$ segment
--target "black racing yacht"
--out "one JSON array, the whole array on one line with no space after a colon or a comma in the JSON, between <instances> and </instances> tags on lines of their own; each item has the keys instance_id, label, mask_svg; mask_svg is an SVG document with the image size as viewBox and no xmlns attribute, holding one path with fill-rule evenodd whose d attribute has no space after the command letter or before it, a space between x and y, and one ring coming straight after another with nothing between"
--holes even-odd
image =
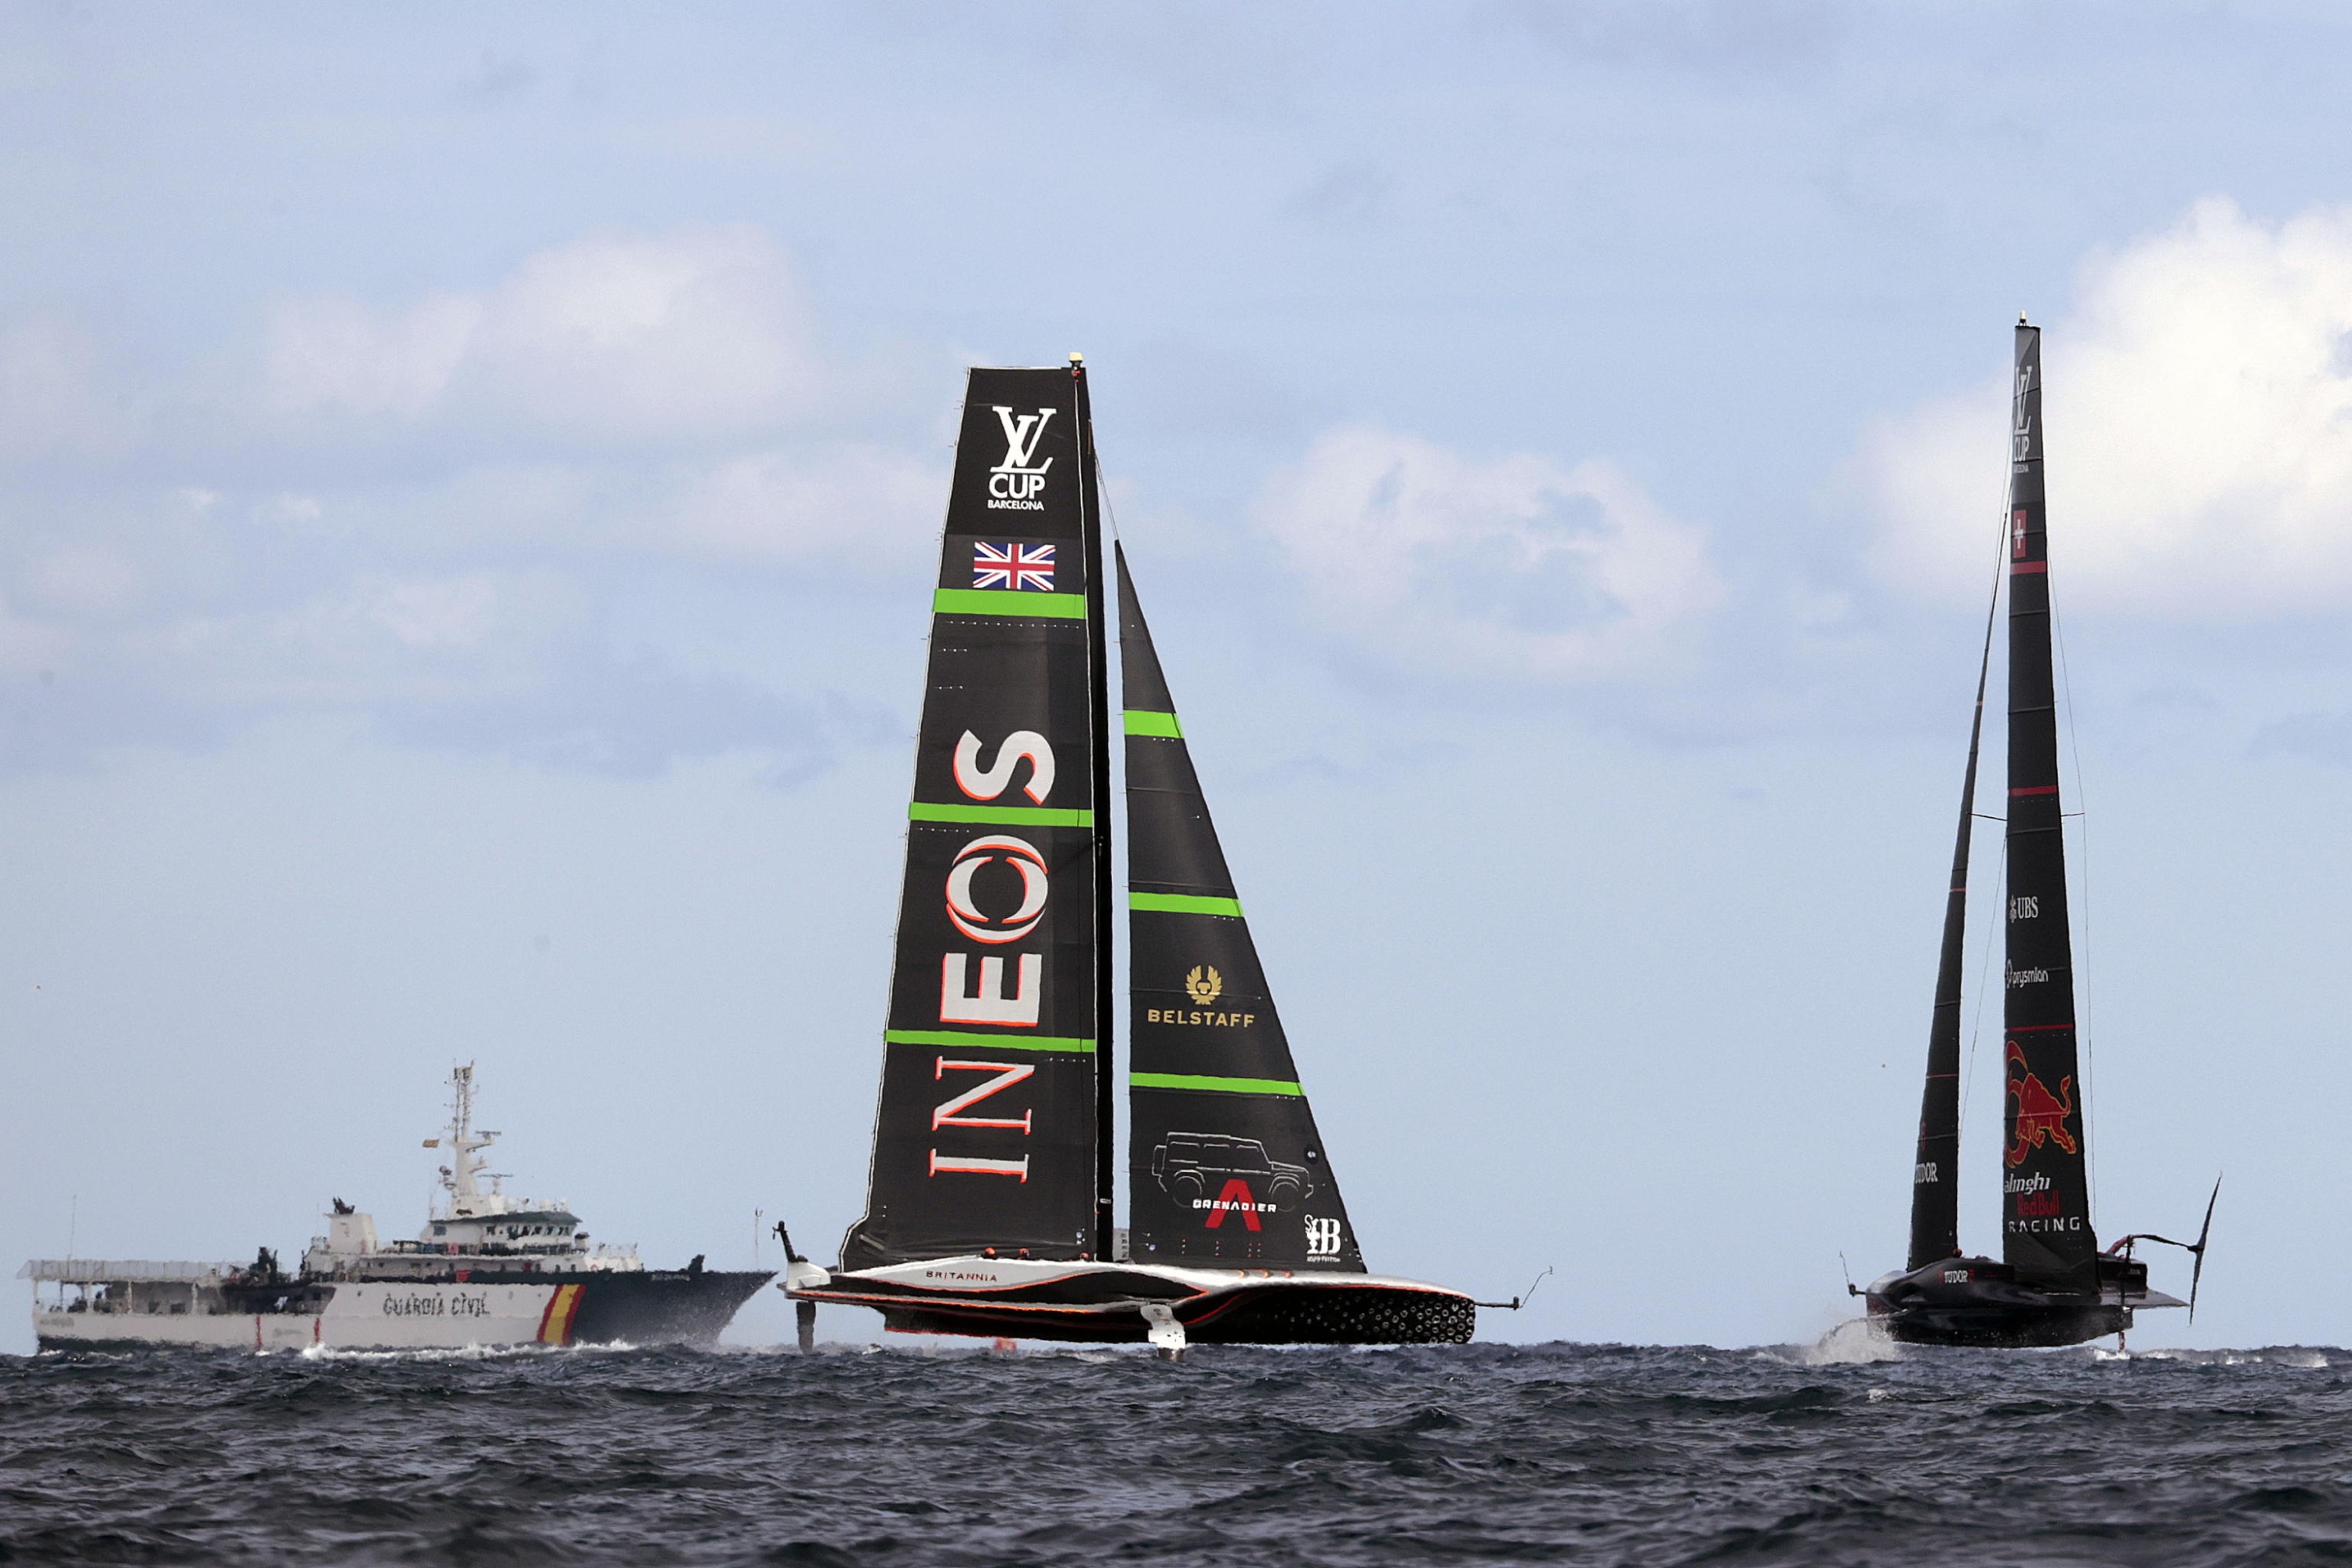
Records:
<instances>
[{"instance_id":1,"label":"black racing yacht","mask_svg":"<svg viewBox=\"0 0 2352 1568\"><path fill-rule=\"evenodd\" d=\"M1368 1272L1217 837L1122 552L1115 558L1123 711L1108 709L1108 594L1086 371L1075 354L1067 367L972 369L967 384L937 584L866 1209L829 1269L792 1254L785 1282L807 1346L819 1302L873 1308L891 1331L1152 1343L1171 1355L1190 1342L1384 1343L1466 1342L1476 1305L1458 1290ZM1110 743L1115 732L1124 743L1129 1015L1128 1226L1115 1227Z\"/></svg>"},{"instance_id":2,"label":"black racing yacht","mask_svg":"<svg viewBox=\"0 0 2352 1568\"><path fill-rule=\"evenodd\" d=\"M1989 612L1944 927L1915 1168L1909 1253L1905 1269L1878 1279L1864 1291L1870 1319L1900 1342L1986 1347L2062 1346L2125 1331L2139 1309L2193 1306L2213 1206L2194 1245L2151 1235L2127 1236L2102 1252L2091 1222L2060 784L2044 492L2040 330L2021 320L2015 330L2013 401L2005 571L2009 593L2009 721L2005 836L2004 1135L2001 1154L2003 1257L1964 1256L1958 1244L1957 1165L1959 1141L1962 956L1980 735L1995 616ZM2147 1264L2132 1255L2142 1240L2185 1247L2196 1259L2189 1303L2149 1289Z\"/></svg>"}]
</instances>

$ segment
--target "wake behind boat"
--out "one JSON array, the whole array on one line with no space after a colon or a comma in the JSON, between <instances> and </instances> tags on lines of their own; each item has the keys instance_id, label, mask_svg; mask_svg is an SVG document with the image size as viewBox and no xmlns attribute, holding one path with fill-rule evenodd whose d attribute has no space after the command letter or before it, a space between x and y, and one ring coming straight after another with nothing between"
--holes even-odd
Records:
<instances>
[{"instance_id":1,"label":"wake behind boat","mask_svg":"<svg viewBox=\"0 0 2352 1568\"><path fill-rule=\"evenodd\" d=\"M1123 553L1117 559L1124 707L1130 984L1129 1228L1115 1229L1108 604L1087 379L1076 355L1067 369L975 369L970 373L937 589L866 1211L844 1237L840 1266L827 1270L793 1255L784 1283L808 1344L818 1302L876 1308L888 1330L1090 1341L1347 1344L1466 1342L1475 1329L1475 1302L1444 1287L1367 1273L1159 667Z\"/></svg>"},{"instance_id":2,"label":"wake behind boat","mask_svg":"<svg viewBox=\"0 0 2352 1568\"><path fill-rule=\"evenodd\" d=\"M416 1240L379 1241L372 1216L335 1199L325 1235L313 1239L296 1273L281 1272L275 1252L263 1247L251 1266L180 1261L32 1260L18 1274L35 1281L34 1328L42 1351L190 1347L273 1350L320 1348L380 1350L539 1344L712 1342L771 1273L706 1271L698 1256L683 1269L648 1269L633 1247L594 1247L566 1204L506 1195L499 1176L483 1192L484 1151L499 1135L473 1128L473 1070L470 1064L453 1070L450 1128L425 1147L446 1147L452 1163L439 1170L445 1194Z\"/></svg>"},{"instance_id":3,"label":"wake behind boat","mask_svg":"<svg viewBox=\"0 0 2352 1568\"><path fill-rule=\"evenodd\" d=\"M2137 1310L2193 1305L2211 1216L2193 1246L2150 1235L2127 1236L2102 1253L2089 1216L2086 1128L2077 1065L2076 1015L2059 775L2043 472L2040 331L2021 320L2015 333L2013 422L2007 540L2010 636L2004 1018L2005 1133L2002 1159L2003 1258L1962 1256L1958 1237L1960 1037L1967 888L1981 727L1993 623L1988 618L1943 935L1913 1187L1912 1234L1906 1268L1876 1279L1866 1290L1868 1316L1902 1342L1994 1347L2062 1346L2127 1331ZM2131 1255L2139 1240L2186 1247L2197 1259L2189 1303L2148 1288L2147 1265Z\"/></svg>"}]
</instances>

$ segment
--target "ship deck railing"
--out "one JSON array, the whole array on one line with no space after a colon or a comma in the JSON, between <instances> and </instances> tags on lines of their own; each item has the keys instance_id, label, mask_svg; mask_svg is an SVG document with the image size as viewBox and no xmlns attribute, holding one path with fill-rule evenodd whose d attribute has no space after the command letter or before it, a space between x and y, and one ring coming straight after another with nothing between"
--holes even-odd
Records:
<instances>
[{"instance_id":1,"label":"ship deck railing","mask_svg":"<svg viewBox=\"0 0 2352 1568\"><path fill-rule=\"evenodd\" d=\"M244 1265L179 1260L68 1259L28 1259L18 1271L16 1278L41 1282L82 1284L140 1283L160 1281L201 1281L237 1272Z\"/></svg>"}]
</instances>

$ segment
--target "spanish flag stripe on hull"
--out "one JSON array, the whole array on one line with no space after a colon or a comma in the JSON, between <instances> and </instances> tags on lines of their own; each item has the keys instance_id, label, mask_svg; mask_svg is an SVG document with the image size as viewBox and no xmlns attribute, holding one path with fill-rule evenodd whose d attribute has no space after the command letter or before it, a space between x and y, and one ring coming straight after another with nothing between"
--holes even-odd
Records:
<instances>
[{"instance_id":1,"label":"spanish flag stripe on hull","mask_svg":"<svg viewBox=\"0 0 2352 1568\"><path fill-rule=\"evenodd\" d=\"M554 1289L543 1311L538 1333L538 1342L554 1345L569 1345L573 1324L584 1287L578 1284L562 1284Z\"/></svg>"}]
</instances>

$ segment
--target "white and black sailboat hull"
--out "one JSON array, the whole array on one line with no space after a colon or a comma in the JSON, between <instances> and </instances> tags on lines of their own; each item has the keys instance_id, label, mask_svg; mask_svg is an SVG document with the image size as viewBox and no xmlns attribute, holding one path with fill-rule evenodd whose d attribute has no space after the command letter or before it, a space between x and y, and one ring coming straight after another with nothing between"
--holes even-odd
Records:
<instances>
[{"instance_id":1,"label":"white and black sailboat hull","mask_svg":"<svg viewBox=\"0 0 2352 1568\"><path fill-rule=\"evenodd\" d=\"M828 1275L814 1269L786 1291L797 1301L866 1307L879 1311L887 1331L1095 1342L1139 1342L1153 1340L1154 1318L1171 1320L1190 1343L1370 1345L1467 1342L1475 1330L1475 1306L1466 1294L1402 1278L1334 1271L1214 1270L1085 1261L1055 1263L975 1257L940 1259Z\"/></svg>"}]
</instances>

